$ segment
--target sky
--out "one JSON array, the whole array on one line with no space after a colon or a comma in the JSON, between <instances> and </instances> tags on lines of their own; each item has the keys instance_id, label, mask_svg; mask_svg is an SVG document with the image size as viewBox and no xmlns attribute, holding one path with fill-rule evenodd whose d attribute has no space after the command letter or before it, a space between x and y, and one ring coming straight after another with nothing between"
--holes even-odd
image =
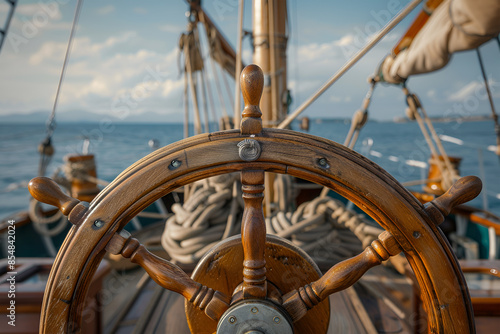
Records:
<instances>
[{"instance_id":1,"label":"sky","mask_svg":"<svg viewBox=\"0 0 500 334\"><path fill-rule=\"evenodd\" d=\"M183 80L178 67L178 40L181 33L186 30L186 3L182 0L121 1L87 0L83 4L70 58L61 90L57 113L78 113L84 111L113 116L137 115L154 112L164 116L164 122L181 122L183 118ZM19 0L9 33L0 54L0 115L15 114L26 114L38 111L49 113L52 108L77 1L63 0ZM355 50L373 34L373 28L381 27L385 20L379 14L394 8L400 9L410 1L405 0L309 1L289 0L290 38L288 44L288 83L293 99L291 110L295 109L335 73ZM409 88L419 95L429 114L433 116L468 115L485 115L491 112L485 95L476 93L483 83L475 51L457 53L445 69L429 74L415 76L409 80ZM360 106L368 88L367 80L404 32L420 7L386 37L360 62L308 108L304 115L312 117L350 117ZM390 120L396 117L403 117L406 106L400 89L393 86L381 86L376 88L370 110L371 119ZM236 46L238 0L203 1L203 6L231 43ZM500 107L500 51L496 41L490 41L481 48L496 105ZM244 30L251 30L251 0L245 2ZM243 42L245 63L251 63L251 47L248 38ZM3 1L0 7L0 25L5 19L7 8ZM230 87L234 88L234 81L229 77ZM208 70L209 81L214 75Z\"/></svg>"}]
</instances>

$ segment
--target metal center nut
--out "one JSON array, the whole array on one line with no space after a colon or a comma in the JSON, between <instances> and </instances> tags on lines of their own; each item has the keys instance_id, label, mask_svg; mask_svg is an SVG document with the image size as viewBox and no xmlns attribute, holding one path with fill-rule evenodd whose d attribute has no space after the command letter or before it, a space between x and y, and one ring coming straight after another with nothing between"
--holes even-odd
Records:
<instances>
[{"instance_id":1,"label":"metal center nut","mask_svg":"<svg viewBox=\"0 0 500 334\"><path fill-rule=\"evenodd\" d=\"M224 314L218 323L217 334L293 334L292 325L285 312L278 306L269 301L263 300L245 300L229 308Z\"/></svg>"}]
</instances>

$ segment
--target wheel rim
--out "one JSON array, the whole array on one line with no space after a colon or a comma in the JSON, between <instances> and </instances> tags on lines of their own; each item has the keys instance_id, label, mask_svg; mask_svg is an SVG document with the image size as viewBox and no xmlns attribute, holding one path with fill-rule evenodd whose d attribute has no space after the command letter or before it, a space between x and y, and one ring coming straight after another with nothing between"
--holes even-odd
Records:
<instances>
[{"instance_id":1,"label":"wheel rim","mask_svg":"<svg viewBox=\"0 0 500 334\"><path fill-rule=\"evenodd\" d=\"M132 217L157 199L176 188L206 177L251 168L293 175L327 186L353 202L378 222L395 237L404 251L421 287L424 305L429 317L430 332L439 333L449 332L464 333L474 332L473 317L465 282L454 255L443 235L427 215L420 203L394 179L377 165L343 146L321 138L285 130L264 129L255 139L262 145L262 153L256 161L243 162L238 154L237 143L248 136L241 136L240 131L230 131L196 136L165 147L149 155L128 168L96 197L82 221L70 231L57 257L49 279L42 309L42 327L45 332L78 331L82 304L91 278L104 254L104 248L115 232L120 230ZM93 223L98 220L105 223L98 229ZM326 166L319 162L326 158Z\"/></svg>"}]
</instances>

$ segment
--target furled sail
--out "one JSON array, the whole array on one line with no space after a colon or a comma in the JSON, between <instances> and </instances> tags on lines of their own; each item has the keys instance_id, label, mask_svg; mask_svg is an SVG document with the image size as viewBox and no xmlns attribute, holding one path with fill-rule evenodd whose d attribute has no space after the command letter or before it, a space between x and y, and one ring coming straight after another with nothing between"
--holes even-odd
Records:
<instances>
[{"instance_id":1,"label":"furled sail","mask_svg":"<svg viewBox=\"0 0 500 334\"><path fill-rule=\"evenodd\" d=\"M500 30L500 0L445 0L436 8L425 25L417 34L409 46L396 54L394 52L385 59L380 69L380 75L384 81L392 83L400 83L412 75L435 71L445 66L449 61L453 53L476 48L499 34Z\"/></svg>"}]
</instances>

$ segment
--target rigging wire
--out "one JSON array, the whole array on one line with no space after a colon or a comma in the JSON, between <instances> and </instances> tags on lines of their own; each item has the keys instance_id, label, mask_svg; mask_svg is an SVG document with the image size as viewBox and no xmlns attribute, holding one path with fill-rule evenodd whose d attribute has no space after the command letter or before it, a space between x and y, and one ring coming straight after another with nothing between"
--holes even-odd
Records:
<instances>
[{"instance_id":1,"label":"rigging wire","mask_svg":"<svg viewBox=\"0 0 500 334\"><path fill-rule=\"evenodd\" d=\"M201 82L200 86L202 102L204 114L205 132L210 132L209 127L209 121L207 101L206 90L206 84L205 79L203 74L203 70L205 66L203 65L199 71L200 80ZM195 22L195 28L193 29L195 46L198 50L202 50L199 35L199 31L197 26L197 22ZM200 56L203 62L203 57L200 51Z\"/></svg>"},{"instance_id":2,"label":"rigging wire","mask_svg":"<svg viewBox=\"0 0 500 334\"><path fill-rule=\"evenodd\" d=\"M201 75L202 87L205 91L205 93L208 98L210 108L209 109L211 114L212 120L209 119L208 114L207 116L208 122L217 122L216 108L213 97L213 92L209 83L209 74L207 69L206 71L206 66L204 61L204 65L200 72ZM203 28L204 34L201 34L201 36L205 38L205 42L207 45L206 49L208 50L207 54L203 55L202 53L202 58L205 62L206 59L211 57L209 43L208 33L206 29L207 28ZM199 33L195 36L197 36L197 42L199 50L203 50L202 45L202 40Z\"/></svg>"},{"instance_id":3,"label":"rigging wire","mask_svg":"<svg viewBox=\"0 0 500 334\"><path fill-rule=\"evenodd\" d=\"M223 97L222 92L219 76L219 74L216 67L215 62L213 59L213 54L210 58L211 68L212 66L212 71L214 74L214 81L215 79L217 93L222 110L223 117L228 117L228 114L226 109L226 105Z\"/></svg>"},{"instance_id":4,"label":"rigging wire","mask_svg":"<svg viewBox=\"0 0 500 334\"><path fill-rule=\"evenodd\" d=\"M242 70L242 49L243 29L244 7L244 0L239 0L238 22L236 55L235 82L234 117L234 128L240 128L241 110L241 103L240 101L241 97L240 86L240 82L239 78Z\"/></svg>"},{"instance_id":5,"label":"rigging wire","mask_svg":"<svg viewBox=\"0 0 500 334\"><path fill-rule=\"evenodd\" d=\"M217 122L216 108L215 105L213 97L213 93L211 89L211 85L209 84L209 80L205 72L205 68L203 68L200 73L201 74L202 82L202 86L205 91L205 96L208 97L208 101L210 106L210 113L212 118L211 122L209 119L209 123L212 122ZM209 118L207 114L207 119Z\"/></svg>"},{"instance_id":6,"label":"rigging wire","mask_svg":"<svg viewBox=\"0 0 500 334\"><path fill-rule=\"evenodd\" d=\"M500 155L500 127L498 119L498 115L496 112L491 92L489 86L487 76L485 70L483 61L479 48L476 48L476 52L478 57L478 60L482 76L484 81L484 85L487 93L491 109L492 117L495 124L495 132L497 137L496 141L497 145L496 155Z\"/></svg>"},{"instance_id":7,"label":"rigging wire","mask_svg":"<svg viewBox=\"0 0 500 334\"><path fill-rule=\"evenodd\" d=\"M413 0L393 18L361 49L340 68L327 82L320 87L316 93L315 93L283 121L279 124L278 128L284 129L313 102L320 96L334 83L341 77L355 64L383 38L387 34L414 9L424 0Z\"/></svg>"},{"instance_id":8,"label":"rigging wire","mask_svg":"<svg viewBox=\"0 0 500 334\"><path fill-rule=\"evenodd\" d=\"M230 105L234 105L234 99L232 95L230 86L227 77L227 75L221 66L221 74L223 79L224 85L226 89L227 95L230 102Z\"/></svg>"},{"instance_id":9,"label":"rigging wire","mask_svg":"<svg viewBox=\"0 0 500 334\"><path fill-rule=\"evenodd\" d=\"M51 113L47 121L46 128L46 137L39 145L38 149L41 154L38 173L39 176L43 176L54 152L54 149L51 141L53 133L56 127L55 117L62 84L63 82L71 51L72 42L77 28L83 2L83 0L78 0L75 10L75 12L71 30L61 71Z\"/></svg>"},{"instance_id":10,"label":"rigging wire","mask_svg":"<svg viewBox=\"0 0 500 334\"><path fill-rule=\"evenodd\" d=\"M77 4L70 34L61 72L57 88L54 102L51 114L49 120L48 135L51 136L55 128L55 114L60 94L61 87L65 76L65 74L71 51L72 44L77 27L82 5L84 0L78 0ZM54 124L51 128L50 126Z\"/></svg>"},{"instance_id":11,"label":"rigging wire","mask_svg":"<svg viewBox=\"0 0 500 334\"><path fill-rule=\"evenodd\" d=\"M293 47L294 61L294 66L290 67L294 69L295 85L294 99L300 100L300 94L299 96L300 88L300 70L298 64L299 55L298 57L299 50L298 52L299 45L298 47L299 41L298 34L299 30L298 25L298 15L297 0L291 2L295 8L292 10L293 14L292 27L288 26L289 32L289 36L293 36L293 32L295 35L292 40L295 40L292 43ZM287 13L287 22L290 23L289 17L290 17ZM288 11L288 6L287 9Z\"/></svg>"},{"instance_id":12,"label":"rigging wire","mask_svg":"<svg viewBox=\"0 0 500 334\"><path fill-rule=\"evenodd\" d=\"M269 65L271 72L269 75L271 83L271 120L276 120L279 122L282 120L281 115L281 105L278 101L278 86L277 79L278 81L278 76L276 72L277 63L276 58L276 41L275 37L276 31L275 14L275 10L276 4L274 0L268 0L268 16L269 56Z\"/></svg>"},{"instance_id":13,"label":"rigging wire","mask_svg":"<svg viewBox=\"0 0 500 334\"><path fill-rule=\"evenodd\" d=\"M189 136L189 107L188 88L188 82L187 71L184 71L184 138L188 138Z\"/></svg>"}]
</instances>

